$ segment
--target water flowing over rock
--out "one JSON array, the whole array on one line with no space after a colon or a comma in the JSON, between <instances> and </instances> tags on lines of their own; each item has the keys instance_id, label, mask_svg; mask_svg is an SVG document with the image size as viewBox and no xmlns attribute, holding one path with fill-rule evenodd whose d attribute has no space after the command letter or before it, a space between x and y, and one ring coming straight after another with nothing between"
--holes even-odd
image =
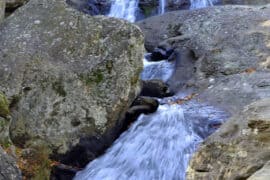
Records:
<instances>
[{"instance_id":1,"label":"water flowing over rock","mask_svg":"<svg viewBox=\"0 0 270 180\"><path fill-rule=\"evenodd\" d=\"M208 138L199 150L193 157L189 167L187 179L243 179L252 178L263 172L263 167L267 169L267 163L270 159L269 152L270 143L269 138L269 116L270 78L269 64L270 50L269 42L270 40L270 5L263 6L231 6L206 8L198 10L177 12L171 12L159 17L154 17L138 23L145 34L147 49L152 50L160 44L169 44L179 55L176 64L180 63L172 75L182 82L178 89L187 90L200 94L195 98L201 101L205 101L229 111L233 116L215 133ZM183 79L179 79L184 74L190 74Z\"/></svg>"},{"instance_id":2,"label":"water flowing over rock","mask_svg":"<svg viewBox=\"0 0 270 180\"><path fill-rule=\"evenodd\" d=\"M127 20L131 22L134 22L136 19L136 14L135 14L138 7L139 0L115 0L112 2L111 9L109 15L109 16L113 17L122 18Z\"/></svg>"},{"instance_id":3,"label":"water flowing over rock","mask_svg":"<svg viewBox=\"0 0 270 180\"><path fill-rule=\"evenodd\" d=\"M140 90L139 74L142 68L143 48L143 36L139 28L127 22L107 17L93 17L79 12L69 7L64 0L31 0L24 6L20 8L1 25L0 30L0 91L6 96L10 103L11 124L9 129L12 142L16 145L23 148L34 145L47 145L54 155L66 153L79 143L81 138L94 137L101 141L104 134L110 132L138 94ZM94 153L85 158L89 161L96 157ZM113 136L107 136L108 140L113 140Z\"/></svg>"},{"instance_id":4,"label":"water flowing over rock","mask_svg":"<svg viewBox=\"0 0 270 180\"><path fill-rule=\"evenodd\" d=\"M210 6L213 6L213 2L214 4L215 0L190 0L191 3L189 4L191 4L190 9L195 9L202 8Z\"/></svg>"},{"instance_id":5,"label":"water flowing over rock","mask_svg":"<svg viewBox=\"0 0 270 180\"><path fill-rule=\"evenodd\" d=\"M168 81L174 71L174 63L172 62L168 62L167 60L156 62L150 62L145 59L144 60L144 70L141 75L141 79L143 80L160 79L164 82Z\"/></svg>"},{"instance_id":6,"label":"water flowing over rock","mask_svg":"<svg viewBox=\"0 0 270 180\"><path fill-rule=\"evenodd\" d=\"M75 180L86 180L90 179L97 180L101 179L122 180L129 179L133 180L158 179L184 179L185 175L185 171L191 154L195 151L197 145L202 139L193 130L193 122L186 119L184 114L185 110L179 105L161 105L156 113L149 115L143 115L133 124L127 132L123 133L119 139L114 144L103 156L93 161L82 171L76 174Z\"/></svg>"},{"instance_id":7,"label":"water flowing over rock","mask_svg":"<svg viewBox=\"0 0 270 180\"><path fill-rule=\"evenodd\" d=\"M159 0L159 14L164 14L165 12L165 10L166 0Z\"/></svg>"}]
</instances>

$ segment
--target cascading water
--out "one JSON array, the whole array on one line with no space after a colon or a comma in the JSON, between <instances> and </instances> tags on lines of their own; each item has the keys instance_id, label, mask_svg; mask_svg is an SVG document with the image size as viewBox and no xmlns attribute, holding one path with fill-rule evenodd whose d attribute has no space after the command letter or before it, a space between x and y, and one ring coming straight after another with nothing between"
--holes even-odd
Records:
<instances>
[{"instance_id":1,"label":"cascading water","mask_svg":"<svg viewBox=\"0 0 270 180\"><path fill-rule=\"evenodd\" d=\"M110 12L108 15L108 16L113 17L125 19L131 22L135 22L136 20L136 12L138 8L139 2L139 0L113 0L112 3L111 7ZM201 8L214 5L212 4L218 0L190 0L190 9L194 9ZM164 14L165 12L166 0L159 0L159 4L158 11L159 14Z\"/></svg>"},{"instance_id":2,"label":"cascading water","mask_svg":"<svg viewBox=\"0 0 270 180\"><path fill-rule=\"evenodd\" d=\"M213 6L213 3L217 0L190 0L190 9L195 9L202 8L210 6Z\"/></svg>"},{"instance_id":3,"label":"cascading water","mask_svg":"<svg viewBox=\"0 0 270 180\"><path fill-rule=\"evenodd\" d=\"M175 63L174 62L162 61L154 62L150 62L145 59L144 58L143 64L144 62L144 70L141 75L141 79L144 80L156 79L160 79L164 81L164 82L168 81L171 76L173 72Z\"/></svg>"},{"instance_id":4,"label":"cascading water","mask_svg":"<svg viewBox=\"0 0 270 180\"><path fill-rule=\"evenodd\" d=\"M128 131L121 135L121 137L116 141L112 147L105 155L89 164L86 169L80 172L76 175L75 180L128 180L162 180L184 179L185 171L181 171L182 169L186 169L190 155L195 149L197 143L201 141L201 138L193 133L189 122L184 117L182 108L178 105L173 106L167 105L161 105L157 112L151 115L143 115L132 125Z\"/></svg>"},{"instance_id":5,"label":"cascading water","mask_svg":"<svg viewBox=\"0 0 270 180\"><path fill-rule=\"evenodd\" d=\"M165 12L165 10L166 0L159 0L159 14L164 14Z\"/></svg>"},{"instance_id":6,"label":"cascading water","mask_svg":"<svg viewBox=\"0 0 270 180\"><path fill-rule=\"evenodd\" d=\"M111 17L115 17L125 19L131 22L135 22L136 18L136 11L138 7L139 0L113 0L112 3L109 15Z\"/></svg>"},{"instance_id":7,"label":"cascading water","mask_svg":"<svg viewBox=\"0 0 270 180\"><path fill-rule=\"evenodd\" d=\"M134 122L128 130L121 135L107 151L104 155L89 163L85 169L77 173L74 179L77 180L155 180L184 180L186 171L190 157L197 147L200 142L206 137L215 131L216 129L227 117L225 113L211 106L191 101L188 103L180 105L173 102L183 96L182 94L176 94L175 96L163 99L159 99L161 105L155 113L148 115L141 115L136 122ZM145 80L156 79L160 79L165 82L169 80L174 71L175 63L165 60L157 62L150 62L144 59L144 70L141 75L141 79ZM138 1L119 0L115 0L112 5L110 16L124 18L130 21L135 21L135 12L138 5ZM198 8L212 5L212 1L208 0L192 0L191 8ZM165 0L160 0L161 13L163 13L165 8Z\"/></svg>"},{"instance_id":8,"label":"cascading water","mask_svg":"<svg viewBox=\"0 0 270 180\"><path fill-rule=\"evenodd\" d=\"M195 151L198 144L207 136L215 130L215 124L220 124L225 118L224 113L210 106L200 104L193 102L190 104L180 105L175 103L171 103L173 99L181 97L176 95L173 97L160 99L161 104L155 113L148 115L141 115L136 122L133 123L129 129L121 135L107 152L99 158L89 163L85 169L76 174L75 180L146 180L184 180L187 167L191 154ZM144 60L145 69L142 74L142 78L149 79L163 78L167 80L174 68L174 64L165 60L158 62L149 62ZM152 66L152 70L147 69ZM157 74L154 76L150 75Z\"/></svg>"}]
</instances>

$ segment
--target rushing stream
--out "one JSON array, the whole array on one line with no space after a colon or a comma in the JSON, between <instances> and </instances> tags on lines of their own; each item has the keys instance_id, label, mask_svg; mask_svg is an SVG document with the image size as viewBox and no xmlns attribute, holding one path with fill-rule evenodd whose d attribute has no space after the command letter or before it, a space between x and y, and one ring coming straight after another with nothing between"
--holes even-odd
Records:
<instances>
[{"instance_id":1,"label":"rushing stream","mask_svg":"<svg viewBox=\"0 0 270 180\"><path fill-rule=\"evenodd\" d=\"M184 180L186 170L191 154L195 151L198 144L216 129L216 125L221 123L226 117L223 112L210 106L200 104L193 102L183 105L169 103L171 100L179 98L182 94L178 94L173 97L160 99L161 104L155 113L148 115L141 115L137 121L133 123L131 127L125 132L124 132L104 155L89 163L84 170L77 173L75 180L152 180ZM158 62L148 62L144 59L144 70L142 74L143 79L159 78L164 80L168 79L173 71L174 63L168 62L166 60Z\"/></svg>"},{"instance_id":2,"label":"rushing stream","mask_svg":"<svg viewBox=\"0 0 270 180\"><path fill-rule=\"evenodd\" d=\"M89 163L85 169L77 173L74 179L77 180L184 180L186 171L190 157L194 152L199 144L205 138L216 130L226 117L225 113L211 106L193 101L183 104L171 103L184 96L182 91L172 97L159 99L161 105L155 113L148 115L141 115L131 126L127 131L122 134L106 152L104 155ZM156 79L160 79L165 82L169 80L174 71L175 63L165 60L157 62L150 62L144 59L144 69L141 75L141 79L145 80ZM110 16L114 16L120 18L124 18L130 21L135 21L135 12L138 5L138 0L115 0L111 8ZM212 5L212 1L208 0L190 0L193 4L190 8L198 8L204 6ZM160 0L160 13L165 13L165 0Z\"/></svg>"}]
</instances>

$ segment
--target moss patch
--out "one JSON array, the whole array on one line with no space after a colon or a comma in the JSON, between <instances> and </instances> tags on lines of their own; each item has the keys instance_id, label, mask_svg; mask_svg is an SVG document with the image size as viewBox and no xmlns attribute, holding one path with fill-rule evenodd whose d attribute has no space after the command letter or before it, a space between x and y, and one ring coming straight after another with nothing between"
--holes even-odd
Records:
<instances>
[{"instance_id":1,"label":"moss patch","mask_svg":"<svg viewBox=\"0 0 270 180\"><path fill-rule=\"evenodd\" d=\"M6 118L9 114L10 113L9 110L9 103L5 95L1 92L0 93L0 116Z\"/></svg>"},{"instance_id":2,"label":"moss patch","mask_svg":"<svg viewBox=\"0 0 270 180\"><path fill-rule=\"evenodd\" d=\"M60 81L56 81L52 83L52 89L59 95L63 97L65 97L67 94L64 88L64 87L63 83L59 80Z\"/></svg>"},{"instance_id":3,"label":"moss patch","mask_svg":"<svg viewBox=\"0 0 270 180\"><path fill-rule=\"evenodd\" d=\"M104 80L104 76L101 70L97 70L93 72L88 74L80 74L79 76L80 80L84 82L87 85L99 84L100 83Z\"/></svg>"}]
</instances>

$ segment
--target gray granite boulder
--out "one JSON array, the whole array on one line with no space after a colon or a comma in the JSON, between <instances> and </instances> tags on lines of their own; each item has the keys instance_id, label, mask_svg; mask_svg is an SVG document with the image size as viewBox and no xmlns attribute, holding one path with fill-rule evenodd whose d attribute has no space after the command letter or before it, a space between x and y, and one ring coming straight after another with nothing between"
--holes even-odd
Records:
<instances>
[{"instance_id":1,"label":"gray granite boulder","mask_svg":"<svg viewBox=\"0 0 270 180\"><path fill-rule=\"evenodd\" d=\"M24 6L20 8L8 18L0 27L0 91L6 96L9 101L11 124L9 128L11 141L17 146L24 148L32 145L36 146L40 144L48 146L51 151L57 154L65 153L77 145L82 137L99 137L113 128L119 119L125 112L140 91L139 75L142 69L143 47L143 36L139 28L125 21L100 16L94 17L78 12L66 4L65 0L31 0Z\"/></svg>"}]
</instances>

